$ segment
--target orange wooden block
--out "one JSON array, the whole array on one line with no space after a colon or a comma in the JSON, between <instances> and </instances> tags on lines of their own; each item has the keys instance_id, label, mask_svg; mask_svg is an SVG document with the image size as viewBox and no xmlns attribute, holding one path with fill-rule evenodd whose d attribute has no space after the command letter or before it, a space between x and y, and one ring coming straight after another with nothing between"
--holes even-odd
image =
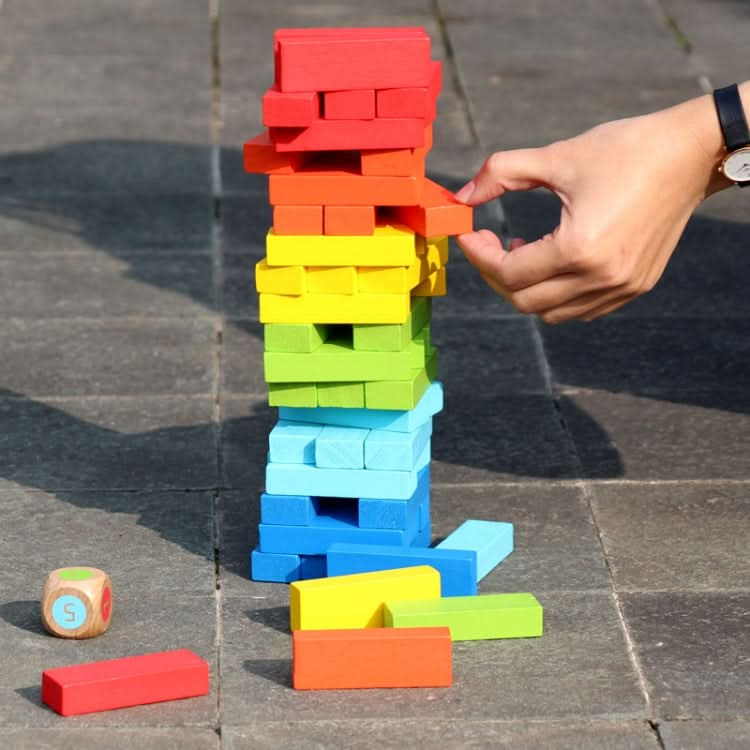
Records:
<instances>
[{"instance_id":1,"label":"orange wooden block","mask_svg":"<svg viewBox=\"0 0 750 750\"><path fill-rule=\"evenodd\" d=\"M271 141L267 131L244 143L243 150L244 170L249 173L272 174L292 174L302 165L303 155L296 153L277 153Z\"/></svg>"},{"instance_id":2,"label":"orange wooden block","mask_svg":"<svg viewBox=\"0 0 750 750\"><path fill-rule=\"evenodd\" d=\"M473 231L473 209L457 201L451 192L429 179L425 179L419 205L402 204L389 210L396 221L425 236L446 235L456 235ZM270 179L289 179L284 176L270 177Z\"/></svg>"},{"instance_id":3,"label":"orange wooden block","mask_svg":"<svg viewBox=\"0 0 750 750\"><path fill-rule=\"evenodd\" d=\"M425 161L426 149L424 147L413 149L370 150L361 152L361 175L382 176L418 176L423 177L425 173Z\"/></svg>"},{"instance_id":4,"label":"orange wooden block","mask_svg":"<svg viewBox=\"0 0 750 750\"><path fill-rule=\"evenodd\" d=\"M293 687L300 690L321 689L436 687L446 687L452 684L452 654L450 629L446 627L422 628L377 628L342 630L297 630L293 632Z\"/></svg>"},{"instance_id":5,"label":"orange wooden block","mask_svg":"<svg viewBox=\"0 0 750 750\"><path fill-rule=\"evenodd\" d=\"M373 235L375 228L376 211L374 206L336 206L330 205L324 207L324 225L323 234L330 235L354 236L359 235Z\"/></svg>"},{"instance_id":6,"label":"orange wooden block","mask_svg":"<svg viewBox=\"0 0 750 750\"><path fill-rule=\"evenodd\" d=\"M320 172L305 171L292 174L272 174L269 178L269 201L272 205L377 206L395 205L400 206L418 206L421 197L423 178L415 177L365 176L345 171L330 171ZM432 234L449 234L439 231Z\"/></svg>"},{"instance_id":7,"label":"orange wooden block","mask_svg":"<svg viewBox=\"0 0 750 750\"><path fill-rule=\"evenodd\" d=\"M275 233L279 235L323 235L324 218L323 207L319 205L278 205L273 207L273 228Z\"/></svg>"},{"instance_id":8,"label":"orange wooden block","mask_svg":"<svg viewBox=\"0 0 750 750\"><path fill-rule=\"evenodd\" d=\"M324 105L323 110L325 119L336 120L369 120L375 118L376 104L375 89L362 89L359 90L326 92L323 96Z\"/></svg>"}]
</instances>

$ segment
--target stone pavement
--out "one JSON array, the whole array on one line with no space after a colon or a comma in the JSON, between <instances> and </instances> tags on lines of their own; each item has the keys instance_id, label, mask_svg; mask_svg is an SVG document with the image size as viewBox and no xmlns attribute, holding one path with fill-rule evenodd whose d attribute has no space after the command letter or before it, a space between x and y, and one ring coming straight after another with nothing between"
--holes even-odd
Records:
<instances>
[{"instance_id":1,"label":"stone pavement","mask_svg":"<svg viewBox=\"0 0 750 750\"><path fill-rule=\"evenodd\" d=\"M450 273L450 297L436 302L435 338L440 346L448 410L435 422L434 532L439 538L467 517L507 520L516 524L517 551L482 583L483 592L532 590L546 607L546 634L540 640L456 644L454 687L444 690L296 694L291 688L285 586L249 583L247 575L272 414L263 401L260 330L251 274L270 221L262 180L241 174L240 143L260 128L260 96L272 78L271 31L286 25L426 25L447 72L430 164L435 178L457 188L493 149L544 144L607 119L646 112L746 76L750 7L741 0L389 0L265 3L249 0L7 0L0 2L0 649L0 748L367 748L371 747L736 748L750 747L750 334L750 196L733 189L700 208L659 288L601 323L550 328L516 314L487 289L457 252ZM187 646L211 661L210 697L65 720L39 705L40 672L49 666ZM55 566L95 564L110 572L116 585L115 622L106 636L87 642L56 641L40 631L38 597L45 574ZM557 206L548 194L512 195L478 214L483 226L532 237L553 227Z\"/></svg>"}]
</instances>

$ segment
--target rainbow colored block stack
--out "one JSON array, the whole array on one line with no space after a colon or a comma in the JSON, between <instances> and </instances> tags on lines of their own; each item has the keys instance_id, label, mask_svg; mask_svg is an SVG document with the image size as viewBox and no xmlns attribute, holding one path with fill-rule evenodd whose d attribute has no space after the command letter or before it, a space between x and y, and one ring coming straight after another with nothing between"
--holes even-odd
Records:
<instances>
[{"instance_id":1,"label":"rainbow colored block stack","mask_svg":"<svg viewBox=\"0 0 750 750\"><path fill-rule=\"evenodd\" d=\"M252 579L283 582L327 576L326 554L332 545L343 543L405 549L430 546L430 450L433 416L443 409L442 386L437 380L437 352L430 342L431 297L444 294L449 235L472 231L472 209L456 202L449 192L425 177L425 156L429 150L441 81L441 63L432 60L429 35L421 28L369 29L285 29L274 36L275 82L263 98L264 133L244 145L245 171L268 174L274 225L267 234L266 257L255 267L265 345L264 366L270 405L279 407L279 420L271 432L257 548L252 554Z\"/></svg>"}]
</instances>

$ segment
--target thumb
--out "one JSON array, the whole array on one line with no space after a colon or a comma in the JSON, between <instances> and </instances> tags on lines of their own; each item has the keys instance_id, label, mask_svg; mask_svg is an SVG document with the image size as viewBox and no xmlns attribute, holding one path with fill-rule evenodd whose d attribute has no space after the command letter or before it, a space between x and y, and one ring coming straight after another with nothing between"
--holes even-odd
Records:
<instances>
[{"instance_id":1,"label":"thumb","mask_svg":"<svg viewBox=\"0 0 750 750\"><path fill-rule=\"evenodd\" d=\"M473 206L482 204L501 195L507 191L527 190L539 187L554 189L554 174L556 166L556 158L549 147L531 149L521 149L497 152L491 155L486 161L475 177L455 194L456 200Z\"/></svg>"}]
</instances>

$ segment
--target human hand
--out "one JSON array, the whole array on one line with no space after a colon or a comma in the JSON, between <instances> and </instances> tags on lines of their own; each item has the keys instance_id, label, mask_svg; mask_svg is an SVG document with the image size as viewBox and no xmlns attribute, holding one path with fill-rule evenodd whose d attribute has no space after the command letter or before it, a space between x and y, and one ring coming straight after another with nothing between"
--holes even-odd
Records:
<instances>
[{"instance_id":1,"label":"human hand","mask_svg":"<svg viewBox=\"0 0 750 750\"><path fill-rule=\"evenodd\" d=\"M723 152L723 143L711 97L702 97L676 107L640 117L606 123L576 137L541 148L498 152L489 157L475 178L455 195L460 201L477 206L510 191L544 187L556 193L562 202L560 223L553 232L531 243L514 238L506 252L497 236L487 229L458 236L457 241L469 261L478 268L485 281L523 313L536 313L547 323L557 323L576 318L589 321L611 312L652 288L660 277L693 211L706 196L729 185L716 171Z\"/></svg>"}]
</instances>

